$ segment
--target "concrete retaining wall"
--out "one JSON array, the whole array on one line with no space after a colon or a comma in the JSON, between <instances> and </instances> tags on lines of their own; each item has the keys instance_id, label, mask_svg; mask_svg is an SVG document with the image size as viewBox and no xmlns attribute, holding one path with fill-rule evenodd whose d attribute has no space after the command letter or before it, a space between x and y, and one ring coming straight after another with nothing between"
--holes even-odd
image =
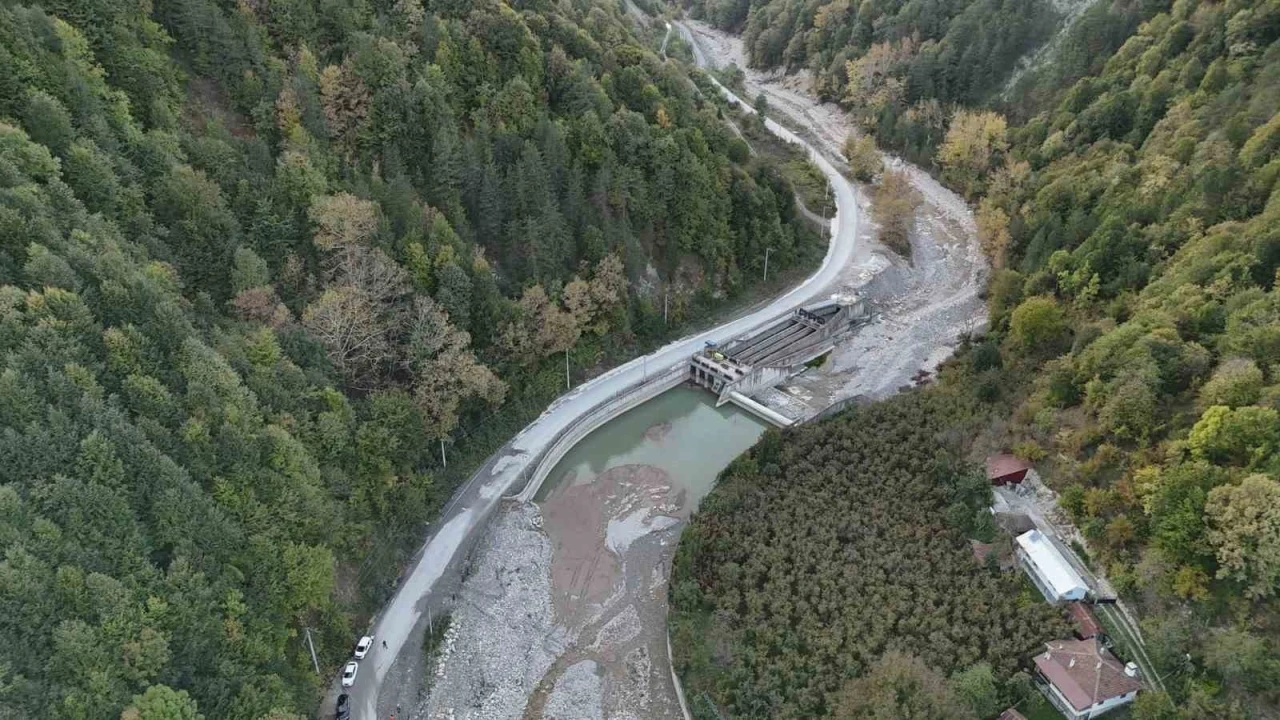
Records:
<instances>
[{"instance_id":1,"label":"concrete retaining wall","mask_svg":"<svg viewBox=\"0 0 1280 720\"><path fill-rule=\"evenodd\" d=\"M727 385L718 397L717 406L722 405L730 400L730 395L736 392L745 395L749 395L763 388L772 386L785 381L795 373L795 368L789 364L784 366L765 366L752 368L749 373L736 382Z\"/></svg>"},{"instance_id":2,"label":"concrete retaining wall","mask_svg":"<svg viewBox=\"0 0 1280 720\"><path fill-rule=\"evenodd\" d=\"M670 635L669 626L666 635L666 639L669 669L681 711L685 720L693 720L692 716L689 710L681 681L675 670L674 665Z\"/></svg>"},{"instance_id":3,"label":"concrete retaining wall","mask_svg":"<svg viewBox=\"0 0 1280 720\"><path fill-rule=\"evenodd\" d=\"M794 424L794 421L738 392L729 392L728 401L764 420L778 427L786 428Z\"/></svg>"},{"instance_id":4,"label":"concrete retaining wall","mask_svg":"<svg viewBox=\"0 0 1280 720\"><path fill-rule=\"evenodd\" d=\"M623 413L683 383L689 376L688 362L684 361L679 365L622 392L582 416L567 429L561 435L543 454L534 467L524 488L516 497L523 502L531 502L547 475L572 447L592 432Z\"/></svg>"}]
</instances>

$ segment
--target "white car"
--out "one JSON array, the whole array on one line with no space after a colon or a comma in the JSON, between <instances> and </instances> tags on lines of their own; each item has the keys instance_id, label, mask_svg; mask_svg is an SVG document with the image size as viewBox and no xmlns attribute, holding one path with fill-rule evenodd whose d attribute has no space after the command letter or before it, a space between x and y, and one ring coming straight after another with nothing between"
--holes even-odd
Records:
<instances>
[{"instance_id":1,"label":"white car","mask_svg":"<svg viewBox=\"0 0 1280 720\"><path fill-rule=\"evenodd\" d=\"M372 646L374 639L372 636L363 636L358 642L354 651L354 657L357 659L363 659L368 653Z\"/></svg>"},{"instance_id":2,"label":"white car","mask_svg":"<svg viewBox=\"0 0 1280 720\"><path fill-rule=\"evenodd\" d=\"M348 688L353 686L355 681L358 669L358 662L352 661L346 665L342 674L341 683L344 688Z\"/></svg>"}]
</instances>

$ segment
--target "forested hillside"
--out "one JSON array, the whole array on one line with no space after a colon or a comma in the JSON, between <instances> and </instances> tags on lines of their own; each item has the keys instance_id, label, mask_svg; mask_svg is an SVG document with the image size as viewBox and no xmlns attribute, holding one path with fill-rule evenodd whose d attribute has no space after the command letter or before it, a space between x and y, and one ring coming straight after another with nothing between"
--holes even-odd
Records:
<instances>
[{"instance_id":1,"label":"forested hillside","mask_svg":"<svg viewBox=\"0 0 1280 720\"><path fill-rule=\"evenodd\" d=\"M966 370L941 377L942 392L972 392L986 404L971 461L988 451L1011 449L1036 463L1088 540L1091 560L1138 610L1149 654L1170 693L1148 693L1133 712L1138 720L1275 717L1280 706L1280 289L1280 4L1274 0L1095 3L1060 37L1057 51L1002 96L953 96L917 73L929 43L883 36L877 44L850 42L844 72L824 64L842 88L837 95L882 145L919 159L975 205L980 237L995 267L988 294L992 330L957 363ZM816 35L802 23L777 26L800 49ZM747 35L757 16L788 5L766 1L751 11ZM881 5L864 2L856 17Z\"/></svg>"},{"instance_id":2,"label":"forested hillside","mask_svg":"<svg viewBox=\"0 0 1280 720\"><path fill-rule=\"evenodd\" d=\"M824 240L796 220L791 186L770 166L729 161L730 133L678 68L643 48L613 3L424 3L414 0L98 0L0 2L0 590L0 718L283 718L310 713L320 684L301 634L309 627L325 669L344 659L361 624L460 477L562 389L566 353L576 379L665 335L741 293L769 247L775 268L820 258Z\"/></svg>"},{"instance_id":3,"label":"forested hillside","mask_svg":"<svg viewBox=\"0 0 1280 720\"><path fill-rule=\"evenodd\" d=\"M1017 674L1020 662L1049 638L1064 632L1064 623L1018 575L976 562L965 537L990 531L989 486L982 473L961 463L965 434L983 408L969 394L913 393L781 435L771 431L755 448L728 467L683 534L673 569L670 594L673 658L699 719L716 717L700 696L704 691L728 717L793 719L829 717L988 720L1002 709L1000 698L1027 692L1030 677Z\"/></svg>"},{"instance_id":4,"label":"forested hillside","mask_svg":"<svg viewBox=\"0 0 1280 720\"><path fill-rule=\"evenodd\" d=\"M988 99L1008 80L1018 60L1050 39L1062 16L1050 0L904 0L804 2L797 0L688 0L683 3L693 17L703 19L720 28L742 34L750 66L766 69L781 67L790 71L807 70L813 73L813 90L824 99L845 102L866 129L879 128L883 143L892 140L899 145L937 143L952 103L971 104Z\"/></svg>"},{"instance_id":5,"label":"forested hillside","mask_svg":"<svg viewBox=\"0 0 1280 720\"><path fill-rule=\"evenodd\" d=\"M941 149L942 174L978 202L978 224L997 270L990 289L991 316L1007 375L1022 378L1011 426L994 433L996 441L1042 463L1043 471L1089 540L1092 553L1123 595L1138 603L1149 650L1179 710L1151 699L1142 718L1269 717L1280 709L1280 605L1280 282L1280 2L1180 2L1141 25L1099 69L1055 94L1051 108L1005 129L999 115L958 113Z\"/></svg>"}]
</instances>

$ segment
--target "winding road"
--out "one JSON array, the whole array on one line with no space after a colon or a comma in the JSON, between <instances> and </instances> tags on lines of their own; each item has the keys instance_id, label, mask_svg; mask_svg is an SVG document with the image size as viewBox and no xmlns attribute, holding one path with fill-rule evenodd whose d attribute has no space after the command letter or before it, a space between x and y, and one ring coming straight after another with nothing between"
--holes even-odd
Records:
<instances>
[{"instance_id":1,"label":"winding road","mask_svg":"<svg viewBox=\"0 0 1280 720\"><path fill-rule=\"evenodd\" d=\"M388 674L402 654L421 653L418 643L408 641L419 636L430 610L439 611L448 597L455 560L460 560L503 496L510 494L538 455L578 419L620 393L685 362L708 341L723 342L764 325L801 306L819 299L850 264L867 261L866 244L857 242L860 221L854 188L827 158L789 130L769 119L765 126L782 139L805 147L833 187L836 207L828 250L820 267L804 281L762 307L712 329L675 341L648 355L637 358L566 393L494 455L455 495L431 530L431 534L392 600L378 616L371 633L376 639L373 650L363 661L351 694L354 717L363 720L387 718L396 708L386 700L380 708L379 695ZM722 92L751 113L751 107L717 82ZM699 66L706 63L696 43L692 43ZM681 32L688 38L688 29L680 25Z\"/></svg>"}]
</instances>

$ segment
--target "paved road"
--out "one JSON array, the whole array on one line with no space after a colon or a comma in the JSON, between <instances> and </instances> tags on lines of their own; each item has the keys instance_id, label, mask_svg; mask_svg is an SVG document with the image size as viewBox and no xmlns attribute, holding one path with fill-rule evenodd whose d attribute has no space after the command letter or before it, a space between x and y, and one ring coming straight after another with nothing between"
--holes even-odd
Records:
<instances>
[{"instance_id":1,"label":"paved road","mask_svg":"<svg viewBox=\"0 0 1280 720\"><path fill-rule=\"evenodd\" d=\"M831 221L831 241L820 269L790 291L748 314L707 331L675 341L645 357L635 359L568 392L503 447L457 493L440 518L397 593L379 615L372 632L376 639L374 648L361 664L355 685L351 690L354 717L358 720L383 720L389 709L378 707L379 690L400 653L420 653L414 630L429 608L438 609L445 593L432 593L449 579L450 564L481 527L503 496L510 494L526 467L568 425L618 392L686 361L708 341L724 342L770 322L800 306L825 297L823 290L835 284L845 266L867 252L857 244L858 211L852 186L825 157L809 148L814 163L825 173L833 187L837 212ZM802 140L770 119L765 126L783 139L809 147ZM720 90L751 112L751 108L723 86ZM699 65L706 63L696 43L691 42ZM689 29L677 23L682 34L689 38Z\"/></svg>"}]
</instances>

